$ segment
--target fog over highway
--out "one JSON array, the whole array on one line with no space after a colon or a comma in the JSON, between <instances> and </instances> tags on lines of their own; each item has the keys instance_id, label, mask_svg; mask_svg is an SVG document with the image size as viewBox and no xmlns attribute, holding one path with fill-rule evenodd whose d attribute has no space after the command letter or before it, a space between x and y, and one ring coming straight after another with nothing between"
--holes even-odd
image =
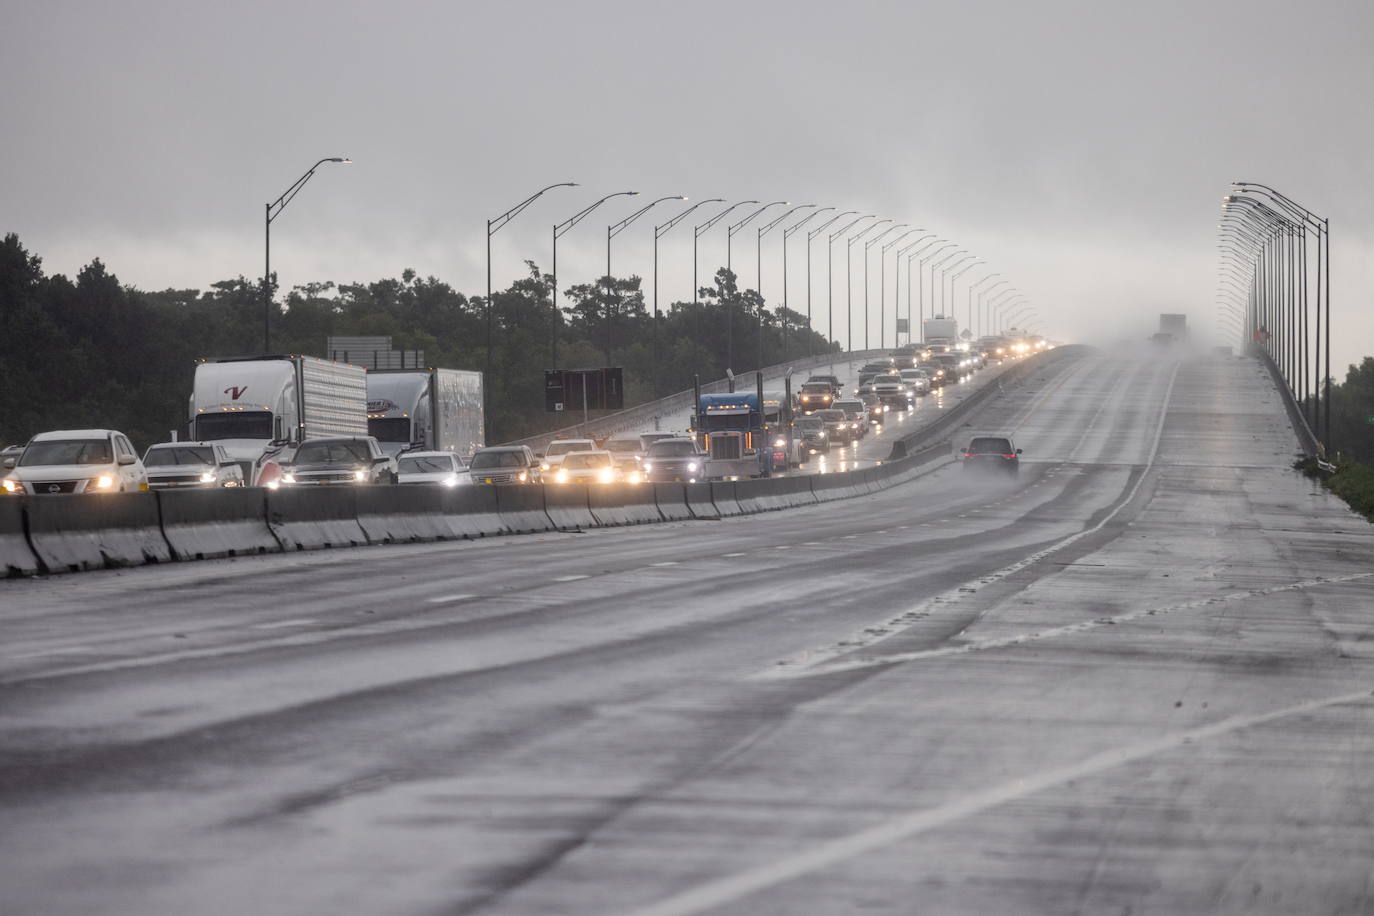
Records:
<instances>
[{"instance_id":1,"label":"fog over highway","mask_svg":"<svg viewBox=\"0 0 1374 916\"><path fill-rule=\"evenodd\" d=\"M0 910L7 914L378 914L1215 913L1357 913L1374 909L1374 728L1371 526L1290 468L1298 446L1270 377L1254 359L1075 348L1003 388L960 433L1008 432L1025 451L1017 480L972 479L951 461L874 496L738 518L436 544L323 551L0 582Z\"/></svg>"}]
</instances>

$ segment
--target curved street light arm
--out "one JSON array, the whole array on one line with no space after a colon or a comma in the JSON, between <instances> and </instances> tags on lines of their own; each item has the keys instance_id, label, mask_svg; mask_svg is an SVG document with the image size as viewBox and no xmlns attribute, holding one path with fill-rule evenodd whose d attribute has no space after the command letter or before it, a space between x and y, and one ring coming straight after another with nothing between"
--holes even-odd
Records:
<instances>
[{"instance_id":1,"label":"curved street light arm","mask_svg":"<svg viewBox=\"0 0 1374 916\"><path fill-rule=\"evenodd\" d=\"M499 230L527 207L549 190L560 187L580 187L577 182L564 182L547 186L529 197L499 216L489 221L488 233L493 234Z\"/></svg>"},{"instance_id":2,"label":"curved street light arm","mask_svg":"<svg viewBox=\"0 0 1374 916\"><path fill-rule=\"evenodd\" d=\"M893 219L883 219L875 222L866 227L853 237L847 240L847 244L851 247L857 242L863 239L869 233L881 226L893 222Z\"/></svg>"},{"instance_id":3,"label":"curved street light arm","mask_svg":"<svg viewBox=\"0 0 1374 916\"><path fill-rule=\"evenodd\" d=\"M795 232L812 219L822 213L837 209L832 206L817 209L807 215L800 220L789 227L784 228L784 240L789 239Z\"/></svg>"},{"instance_id":4,"label":"curved street light arm","mask_svg":"<svg viewBox=\"0 0 1374 916\"><path fill-rule=\"evenodd\" d=\"M639 191L622 191L608 195L595 202L560 224L556 224L554 228L554 237L559 238L576 225L589 214L606 201L619 196L637 196Z\"/></svg>"},{"instance_id":5,"label":"curved street light arm","mask_svg":"<svg viewBox=\"0 0 1374 916\"><path fill-rule=\"evenodd\" d=\"M694 233L698 238L707 231L708 231L723 218L738 207L753 204L760 203L756 200L738 201L704 223L694 227Z\"/></svg>"},{"instance_id":6,"label":"curved street light arm","mask_svg":"<svg viewBox=\"0 0 1374 916\"><path fill-rule=\"evenodd\" d=\"M907 228L910 224L894 224L865 242L865 254L874 246L878 244L886 237L892 233L900 229Z\"/></svg>"},{"instance_id":7,"label":"curved street light arm","mask_svg":"<svg viewBox=\"0 0 1374 916\"><path fill-rule=\"evenodd\" d=\"M775 201L763 205L757 210L735 224L727 227L727 236L731 238L735 234L748 223L773 206L782 205L787 205L788 201Z\"/></svg>"},{"instance_id":8,"label":"curved street light arm","mask_svg":"<svg viewBox=\"0 0 1374 916\"><path fill-rule=\"evenodd\" d=\"M903 247L898 249L896 256L899 259L928 241L936 238L936 234L931 233L917 239Z\"/></svg>"},{"instance_id":9,"label":"curved street light arm","mask_svg":"<svg viewBox=\"0 0 1374 916\"><path fill-rule=\"evenodd\" d=\"M854 210L849 211L844 211L836 214L819 226L808 232L807 236L808 244L813 240L832 224L846 216L856 214L860 211Z\"/></svg>"},{"instance_id":10,"label":"curved street light arm","mask_svg":"<svg viewBox=\"0 0 1374 916\"><path fill-rule=\"evenodd\" d=\"M658 204L670 200L687 200L687 195L673 195L657 199L619 222L608 227L608 235L613 238L652 208Z\"/></svg>"},{"instance_id":11,"label":"curved street light arm","mask_svg":"<svg viewBox=\"0 0 1374 916\"><path fill-rule=\"evenodd\" d=\"M840 237L847 233L853 226L865 219L875 218L876 214L867 214L859 217L849 223L844 227L828 236L829 243L831 244Z\"/></svg>"},{"instance_id":12,"label":"curved street light arm","mask_svg":"<svg viewBox=\"0 0 1374 916\"><path fill-rule=\"evenodd\" d=\"M817 206L816 204L803 204L791 208L775 219L759 228L759 237L765 235L790 215L801 209L811 208Z\"/></svg>"},{"instance_id":13,"label":"curved street light arm","mask_svg":"<svg viewBox=\"0 0 1374 916\"><path fill-rule=\"evenodd\" d=\"M677 225L687 216L695 210L706 204L720 202L727 202L723 199L707 199L694 204L677 215L665 223L655 226L655 237L660 238Z\"/></svg>"},{"instance_id":14,"label":"curved street light arm","mask_svg":"<svg viewBox=\"0 0 1374 916\"><path fill-rule=\"evenodd\" d=\"M266 219L269 224L278 216L315 173L319 166L327 162L346 164L351 164L352 160L346 157L327 157L319 160L279 196L275 201L268 205Z\"/></svg>"}]
</instances>

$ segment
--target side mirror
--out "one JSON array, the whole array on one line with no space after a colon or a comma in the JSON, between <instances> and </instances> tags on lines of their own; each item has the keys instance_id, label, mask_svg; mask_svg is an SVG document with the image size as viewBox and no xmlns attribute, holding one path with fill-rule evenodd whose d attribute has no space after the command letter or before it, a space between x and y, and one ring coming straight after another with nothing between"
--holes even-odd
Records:
<instances>
[{"instance_id":1,"label":"side mirror","mask_svg":"<svg viewBox=\"0 0 1374 916\"><path fill-rule=\"evenodd\" d=\"M1019 455L1023 453L1021 448L1017 448L1015 452L1015 454Z\"/></svg>"},{"instance_id":2,"label":"side mirror","mask_svg":"<svg viewBox=\"0 0 1374 916\"><path fill-rule=\"evenodd\" d=\"M3 468L6 470L12 470L16 465L16 459L12 457L3 459Z\"/></svg>"},{"instance_id":3,"label":"side mirror","mask_svg":"<svg viewBox=\"0 0 1374 916\"><path fill-rule=\"evenodd\" d=\"M137 460L134 456L125 454L117 457L117 464L121 466L129 466L134 464Z\"/></svg>"},{"instance_id":4,"label":"side mirror","mask_svg":"<svg viewBox=\"0 0 1374 916\"><path fill-rule=\"evenodd\" d=\"M386 463L390 459L384 455L383 456L377 457L372 460L372 463L374 466Z\"/></svg>"}]
</instances>

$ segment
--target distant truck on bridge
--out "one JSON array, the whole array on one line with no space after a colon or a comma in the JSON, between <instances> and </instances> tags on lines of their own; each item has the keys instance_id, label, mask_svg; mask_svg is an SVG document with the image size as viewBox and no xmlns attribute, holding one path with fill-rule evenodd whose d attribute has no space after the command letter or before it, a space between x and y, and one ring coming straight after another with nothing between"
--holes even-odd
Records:
<instances>
[{"instance_id":1,"label":"distant truck on bridge","mask_svg":"<svg viewBox=\"0 0 1374 916\"><path fill-rule=\"evenodd\" d=\"M1159 319L1159 331L1152 336L1152 340L1159 345L1167 345L1187 341L1187 331L1186 314L1168 313L1161 313Z\"/></svg>"},{"instance_id":2,"label":"distant truck on bridge","mask_svg":"<svg viewBox=\"0 0 1374 916\"><path fill-rule=\"evenodd\" d=\"M367 399L368 433L377 439L386 453L393 457L405 450L446 451L469 457L484 445L483 396L482 373L473 371L427 368L423 369L371 370L367 372Z\"/></svg>"},{"instance_id":3,"label":"distant truck on bridge","mask_svg":"<svg viewBox=\"0 0 1374 916\"><path fill-rule=\"evenodd\" d=\"M922 323L922 339L925 345L929 346L942 345L954 348L958 342L958 330L956 318L947 316L938 315L925 319Z\"/></svg>"}]
</instances>

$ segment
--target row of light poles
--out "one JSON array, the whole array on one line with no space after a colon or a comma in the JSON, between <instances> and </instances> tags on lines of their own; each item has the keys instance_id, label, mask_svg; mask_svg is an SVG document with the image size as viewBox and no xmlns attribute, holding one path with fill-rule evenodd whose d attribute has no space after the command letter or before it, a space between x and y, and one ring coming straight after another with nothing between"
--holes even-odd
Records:
<instances>
[{"instance_id":1,"label":"row of light poles","mask_svg":"<svg viewBox=\"0 0 1374 916\"><path fill-rule=\"evenodd\" d=\"M1331 452L1330 405L1331 372L1330 257L1330 222L1273 188L1254 182L1233 182L1234 193L1224 196L1218 232L1219 269L1218 320L1222 326L1240 334L1244 347L1257 347L1269 355L1297 402L1310 408L1306 417L1322 451ZM1315 252L1309 252L1308 239L1315 241Z\"/></svg>"}]
</instances>

